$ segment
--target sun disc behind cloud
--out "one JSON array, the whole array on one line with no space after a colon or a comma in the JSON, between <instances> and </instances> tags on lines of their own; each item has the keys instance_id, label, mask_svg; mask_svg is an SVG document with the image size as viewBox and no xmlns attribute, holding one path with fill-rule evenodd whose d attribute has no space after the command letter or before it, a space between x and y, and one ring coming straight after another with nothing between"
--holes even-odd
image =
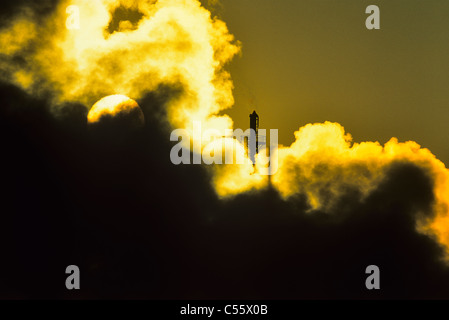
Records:
<instances>
[{"instance_id":1,"label":"sun disc behind cloud","mask_svg":"<svg viewBox=\"0 0 449 320\"><path fill-rule=\"evenodd\" d=\"M144 124L144 116L139 106L136 101L124 95L111 95L103 98L94 104L87 116L88 122L90 124L100 123L104 118L128 118L134 123L139 126Z\"/></svg>"}]
</instances>

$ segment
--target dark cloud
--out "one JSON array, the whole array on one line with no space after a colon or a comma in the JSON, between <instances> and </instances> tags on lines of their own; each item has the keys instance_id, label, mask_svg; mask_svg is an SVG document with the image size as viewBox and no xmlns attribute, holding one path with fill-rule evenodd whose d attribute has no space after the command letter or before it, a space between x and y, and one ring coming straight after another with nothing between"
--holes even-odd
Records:
<instances>
[{"instance_id":1,"label":"dark cloud","mask_svg":"<svg viewBox=\"0 0 449 320\"><path fill-rule=\"evenodd\" d=\"M106 31L110 34L120 30L120 22L127 21L131 24L132 28L136 29L138 24L144 15L137 9L128 8L120 6L114 10L112 14L112 18Z\"/></svg>"},{"instance_id":2,"label":"dark cloud","mask_svg":"<svg viewBox=\"0 0 449 320\"><path fill-rule=\"evenodd\" d=\"M434 198L432 177L423 169L408 162L395 162L387 169L387 177L368 198L361 201L357 190L348 189L331 212L309 212L305 197L297 196L286 203L273 189L243 194L229 200L219 201L211 188L208 173L202 166L173 166L170 161L169 125L164 121L164 104L183 89L166 86L138 101L145 115L146 126L141 130L110 140L119 134L106 125L102 136L87 131L85 106L67 104L57 116L51 114L46 99L36 100L13 86L1 85L0 90L0 128L2 136L2 188L0 298L236 298L310 299L315 298L449 298L449 268L440 261L443 252L432 239L416 232L415 223L417 215L430 215ZM82 291L70 292L65 289L65 268L71 264L80 266ZM372 263L381 268L381 291L372 292L365 289L365 268Z\"/></svg>"},{"instance_id":3,"label":"dark cloud","mask_svg":"<svg viewBox=\"0 0 449 320\"><path fill-rule=\"evenodd\" d=\"M33 12L34 17L38 19L43 19L53 12L60 0L37 0L33 1L21 0L5 0L1 2L0 21L0 28L7 26L10 21L15 17L19 15L24 13L24 9L29 12Z\"/></svg>"}]
</instances>

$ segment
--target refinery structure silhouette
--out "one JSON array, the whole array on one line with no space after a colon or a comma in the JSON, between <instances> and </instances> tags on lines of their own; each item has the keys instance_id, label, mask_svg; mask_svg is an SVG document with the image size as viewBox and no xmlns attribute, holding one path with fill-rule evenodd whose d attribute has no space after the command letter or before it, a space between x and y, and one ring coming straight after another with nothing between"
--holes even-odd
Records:
<instances>
[{"instance_id":1,"label":"refinery structure silhouette","mask_svg":"<svg viewBox=\"0 0 449 320\"><path fill-rule=\"evenodd\" d=\"M252 162L254 166L256 162L256 156L259 152L260 147L266 146L266 135L259 135L259 116L255 110L249 115L250 119L250 133L248 137L246 137L245 146L247 149L249 158Z\"/></svg>"}]
</instances>

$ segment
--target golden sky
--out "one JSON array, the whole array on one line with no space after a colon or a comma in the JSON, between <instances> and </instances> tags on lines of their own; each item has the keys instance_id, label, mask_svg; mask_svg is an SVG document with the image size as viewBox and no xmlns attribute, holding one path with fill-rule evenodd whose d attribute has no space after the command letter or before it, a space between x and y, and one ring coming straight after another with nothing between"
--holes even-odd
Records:
<instances>
[{"instance_id":1,"label":"golden sky","mask_svg":"<svg viewBox=\"0 0 449 320\"><path fill-rule=\"evenodd\" d=\"M378 141L383 144L393 137L398 137L399 141L413 140L428 148L445 163L449 163L449 149L447 141L449 134L449 37L449 2L444 0L423 1L419 0L371 1L329 0L309 1L287 0L278 1L266 0L222 0L222 5L215 10L227 24L230 31L242 44L242 56L234 58L229 67L235 85L234 96L236 104L229 112L237 127L247 127L249 122L248 115L255 108L261 116L261 128L279 128L279 142L288 145L295 140L293 132L304 124L329 120L341 123L353 136L355 141ZM381 29L369 31L365 28L366 7L374 3L380 7Z\"/></svg>"}]
</instances>

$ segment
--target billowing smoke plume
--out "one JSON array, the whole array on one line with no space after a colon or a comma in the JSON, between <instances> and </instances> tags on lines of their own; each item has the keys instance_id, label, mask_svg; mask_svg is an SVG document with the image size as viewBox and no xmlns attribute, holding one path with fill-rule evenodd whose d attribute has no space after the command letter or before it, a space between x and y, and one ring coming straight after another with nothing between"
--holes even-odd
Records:
<instances>
[{"instance_id":1,"label":"billowing smoke plume","mask_svg":"<svg viewBox=\"0 0 449 320\"><path fill-rule=\"evenodd\" d=\"M66 102L79 102L89 108L97 101L107 95L122 94L139 100L146 92L154 91L162 84L182 87L184 93L169 102L167 113L173 126L185 128L192 120L203 121L203 127L223 128L233 126L230 118L225 116L217 117L217 113L233 105L232 83L223 67L240 49L222 21L211 18L210 13L195 0L126 1L112 0L91 1L74 0L60 2L54 12L43 22L35 18L32 11L24 8L11 25L0 33L0 66L5 73L3 77L36 95L51 94L56 105ZM75 15L73 19L67 12L80 15L78 27ZM76 6L77 11L69 11L70 6Z\"/></svg>"},{"instance_id":2,"label":"billowing smoke plume","mask_svg":"<svg viewBox=\"0 0 449 320\"><path fill-rule=\"evenodd\" d=\"M361 202L384 181L389 178L388 174L392 165L399 163L412 164L420 168L434 182L434 199L433 212L416 212L418 230L433 236L441 243L447 247L449 246L448 222L449 188L449 172L443 163L437 159L428 149L422 148L415 142L411 141L399 143L397 139L393 138L383 146L376 142L352 143L352 138L350 134L346 134L343 127L336 123L327 122L323 124L309 124L295 132L296 140L290 147L279 148L279 172L273 177L273 183L283 197L287 199L296 196L305 195L307 199L311 210L319 210L330 213L338 212L338 207L344 205L341 201L349 196L356 197Z\"/></svg>"},{"instance_id":3,"label":"billowing smoke plume","mask_svg":"<svg viewBox=\"0 0 449 320\"><path fill-rule=\"evenodd\" d=\"M417 230L434 238L448 250L449 246L449 173L444 164L435 157L431 152L412 141L401 143L394 137L383 146L377 142L353 143L351 135L338 123L325 122L320 124L308 124L295 132L296 141L290 147L279 147L276 153L278 163L276 167L277 172L270 178L271 184L280 194L284 200L306 199L309 213L320 211L331 215L341 213L347 207L352 208L354 203L362 203L388 179L392 167L399 164L405 166L414 165L433 181L433 206L430 212L420 212L421 208L412 208L410 213L415 217ZM219 195L223 197L233 196L243 192L262 188L268 186L268 178L255 174L249 174L237 166L227 166L215 170L215 186ZM409 194L411 205L414 201L413 194Z\"/></svg>"},{"instance_id":4,"label":"billowing smoke plume","mask_svg":"<svg viewBox=\"0 0 449 320\"><path fill-rule=\"evenodd\" d=\"M222 68L240 51L239 46L223 22L215 18L196 0L121 1L117 0L86 1L73 0L60 2L55 10L44 19L37 19L29 8L24 8L11 23L0 31L0 66L3 80L16 84L33 95L50 95L56 112L59 106L67 102L78 102L90 108L92 104L107 95L122 94L138 100L163 85L181 88L181 93L169 99L166 110L169 122L173 128L192 128L193 121L201 121L203 131L212 128L222 131L232 128L232 120L227 116L218 114L233 105L231 76ZM434 200L432 212L415 212L417 230L434 238L449 251L449 223L448 219L449 193L449 173L445 166L428 150L413 142L400 143L394 138L383 146L376 142L352 143L352 139L339 124L327 122L323 124L309 124L295 133L296 141L289 147L280 147L277 152L279 163L277 173L271 177L271 184L286 201L299 197L306 198L310 212L319 211L337 215L348 197L361 203L388 178L390 168L398 163L413 164L433 180ZM224 198L269 186L268 178L257 174L252 164L212 167L212 183L218 195ZM67 8L71 5L78 6L80 13L80 29L66 28ZM237 144L232 147L234 151L245 153L244 147Z\"/></svg>"}]
</instances>

